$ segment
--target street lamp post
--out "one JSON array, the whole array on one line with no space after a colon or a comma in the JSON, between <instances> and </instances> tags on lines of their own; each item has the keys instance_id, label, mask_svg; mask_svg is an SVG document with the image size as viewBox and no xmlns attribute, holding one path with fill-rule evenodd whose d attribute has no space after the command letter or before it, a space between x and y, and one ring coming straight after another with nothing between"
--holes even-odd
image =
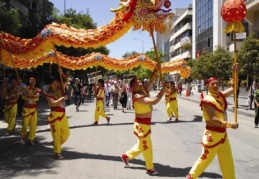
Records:
<instances>
[{"instance_id":1,"label":"street lamp post","mask_svg":"<svg viewBox=\"0 0 259 179\"><path fill-rule=\"evenodd\" d=\"M66 0L64 0L64 14L66 14Z\"/></svg>"},{"instance_id":2,"label":"street lamp post","mask_svg":"<svg viewBox=\"0 0 259 179\"><path fill-rule=\"evenodd\" d=\"M144 53L144 40L136 38L133 38L134 40L138 40L142 42L142 53Z\"/></svg>"}]
</instances>

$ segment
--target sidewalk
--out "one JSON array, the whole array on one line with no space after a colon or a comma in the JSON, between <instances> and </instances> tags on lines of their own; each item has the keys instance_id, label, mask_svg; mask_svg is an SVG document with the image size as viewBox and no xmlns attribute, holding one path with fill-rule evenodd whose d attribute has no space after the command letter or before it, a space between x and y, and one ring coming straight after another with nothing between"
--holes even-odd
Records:
<instances>
[{"instance_id":1,"label":"sidewalk","mask_svg":"<svg viewBox=\"0 0 259 179\"><path fill-rule=\"evenodd\" d=\"M255 112L254 109L250 109L248 108L250 107L246 106L246 102L248 97L247 97L246 93L241 93L239 97L238 98L238 106L237 113L243 115L249 116L253 118L255 116ZM182 91L182 96L179 95L178 97L182 99L192 101L197 103L201 103L200 102L201 93L200 93L197 91L192 91L192 94L190 96L186 96L186 91ZM232 112L234 112L234 97L232 96L228 98L227 97L228 106L227 111ZM203 91L203 95L205 96L207 92L205 91Z\"/></svg>"}]
</instances>

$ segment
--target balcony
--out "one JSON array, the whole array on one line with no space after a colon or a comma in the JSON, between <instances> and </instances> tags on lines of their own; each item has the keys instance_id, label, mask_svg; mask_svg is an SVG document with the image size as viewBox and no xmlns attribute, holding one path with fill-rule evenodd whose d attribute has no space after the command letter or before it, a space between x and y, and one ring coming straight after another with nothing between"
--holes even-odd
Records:
<instances>
[{"instance_id":1,"label":"balcony","mask_svg":"<svg viewBox=\"0 0 259 179\"><path fill-rule=\"evenodd\" d=\"M191 51L185 51L185 52L176 56L171 58L170 61L172 61L182 59L186 59L191 58L191 54L192 56Z\"/></svg>"},{"instance_id":2,"label":"balcony","mask_svg":"<svg viewBox=\"0 0 259 179\"><path fill-rule=\"evenodd\" d=\"M192 24L190 23L185 24L180 30L179 30L171 36L170 41L170 42L183 33L188 30L192 29Z\"/></svg>"},{"instance_id":3,"label":"balcony","mask_svg":"<svg viewBox=\"0 0 259 179\"><path fill-rule=\"evenodd\" d=\"M182 47L191 47L192 46L192 42L190 37L186 37L182 38L180 43Z\"/></svg>"},{"instance_id":4,"label":"balcony","mask_svg":"<svg viewBox=\"0 0 259 179\"><path fill-rule=\"evenodd\" d=\"M255 13L259 11L259 1L257 0L246 0L245 2L247 10L247 13L245 19L250 25L254 25L255 23Z\"/></svg>"}]
</instances>

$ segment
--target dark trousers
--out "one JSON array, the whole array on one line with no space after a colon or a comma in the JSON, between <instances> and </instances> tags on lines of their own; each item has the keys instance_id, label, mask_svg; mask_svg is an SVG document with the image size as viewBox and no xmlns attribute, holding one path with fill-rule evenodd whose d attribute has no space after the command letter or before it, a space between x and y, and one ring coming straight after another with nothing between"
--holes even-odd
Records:
<instances>
[{"instance_id":1,"label":"dark trousers","mask_svg":"<svg viewBox=\"0 0 259 179\"><path fill-rule=\"evenodd\" d=\"M255 125L258 125L259 121L259 107L256 107L255 110L255 122L254 120Z\"/></svg>"},{"instance_id":2,"label":"dark trousers","mask_svg":"<svg viewBox=\"0 0 259 179\"><path fill-rule=\"evenodd\" d=\"M73 95L74 101L74 103L77 107L80 106L81 102L81 95Z\"/></svg>"}]
</instances>

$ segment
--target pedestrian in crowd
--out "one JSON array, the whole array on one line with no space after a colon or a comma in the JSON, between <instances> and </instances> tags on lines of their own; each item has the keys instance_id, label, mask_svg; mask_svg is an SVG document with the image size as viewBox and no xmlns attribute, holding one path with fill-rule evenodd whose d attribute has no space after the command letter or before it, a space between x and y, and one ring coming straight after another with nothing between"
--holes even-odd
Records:
<instances>
[{"instance_id":1,"label":"pedestrian in crowd","mask_svg":"<svg viewBox=\"0 0 259 179\"><path fill-rule=\"evenodd\" d=\"M120 96L120 102L122 105L122 112L125 112L127 103L127 93L126 86L124 85L122 85Z\"/></svg>"},{"instance_id":2,"label":"pedestrian in crowd","mask_svg":"<svg viewBox=\"0 0 259 179\"><path fill-rule=\"evenodd\" d=\"M18 84L18 89L20 93L19 92L19 97L17 101L17 116L21 116L22 114L24 102L24 99L22 98L23 90L26 89L26 84L21 81L23 80L19 77L17 78Z\"/></svg>"},{"instance_id":3,"label":"pedestrian in crowd","mask_svg":"<svg viewBox=\"0 0 259 179\"><path fill-rule=\"evenodd\" d=\"M108 80L107 80L105 84L105 103L106 107L109 107L110 97L110 92L111 86Z\"/></svg>"},{"instance_id":4,"label":"pedestrian in crowd","mask_svg":"<svg viewBox=\"0 0 259 179\"><path fill-rule=\"evenodd\" d=\"M6 130L6 135L10 135L15 129L16 125L17 107L17 101L19 97L20 93L20 92L18 89L18 82L16 77L14 76L13 75L10 79L10 86L7 87L5 98L5 104L3 112L5 121L8 123L8 126Z\"/></svg>"},{"instance_id":5,"label":"pedestrian in crowd","mask_svg":"<svg viewBox=\"0 0 259 179\"><path fill-rule=\"evenodd\" d=\"M100 115L101 116L105 118L106 118L107 122L108 125L110 121L110 117L108 117L104 110L104 97L105 93L104 88L104 81L103 79L99 79L97 84L97 88L95 90L96 103L95 118L95 122L91 125L98 125Z\"/></svg>"},{"instance_id":6,"label":"pedestrian in crowd","mask_svg":"<svg viewBox=\"0 0 259 179\"><path fill-rule=\"evenodd\" d=\"M88 96L87 99L90 100L91 100L93 90L92 87L93 87L92 84L89 84L88 89L87 87L88 92Z\"/></svg>"},{"instance_id":7,"label":"pedestrian in crowd","mask_svg":"<svg viewBox=\"0 0 259 179\"><path fill-rule=\"evenodd\" d=\"M178 115L179 117L178 110L178 103L177 98L178 94L177 90L175 86L175 84L172 80L172 82L168 82L168 85L165 87L169 88L166 90L165 94L167 97L166 110L168 118L168 122L172 121L172 117L176 116L175 117L175 120L173 121L178 122Z\"/></svg>"},{"instance_id":8,"label":"pedestrian in crowd","mask_svg":"<svg viewBox=\"0 0 259 179\"><path fill-rule=\"evenodd\" d=\"M254 102L254 107L255 109L254 96L253 96L255 89L256 91L256 81L254 80L249 90L247 102L248 103L249 109L254 109L252 107Z\"/></svg>"},{"instance_id":9,"label":"pedestrian in crowd","mask_svg":"<svg viewBox=\"0 0 259 179\"><path fill-rule=\"evenodd\" d=\"M67 99L67 95L65 95L64 90L66 86L68 81L66 76L62 71L62 69L59 69L60 74L62 74L62 77L65 83L61 84L54 76L50 76L48 80L49 87L49 91L45 92L45 96L48 102L48 104L51 109L47 122L50 126L52 136L53 140L52 143L53 147L54 157L55 159L59 160L64 158L61 153L61 146L65 143L68 138L70 134L68 120L65 111L65 100Z\"/></svg>"},{"instance_id":10,"label":"pedestrian in crowd","mask_svg":"<svg viewBox=\"0 0 259 179\"><path fill-rule=\"evenodd\" d=\"M179 95L181 96L182 92L182 84L180 83L179 82L177 87Z\"/></svg>"},{"instance_id":11,"label":"pedestrian in crowd","mask_svg":"<svg viewBox=\"0 0 259 179\"><path fill-rule=\"evenodd\" d=\"M150 137L151 131L152 104L153 105L157 104L161 99L165 91L165 87L163 87L156 97L152 98L149 97L149 91L153 83L156 78L158 70L157 69L158 65L154 71L149 82L144 89L143 83L137 78L133 78L130 82L130 86L133 90L133 105L135 112L134 130L134 134L138 137L138 142L130 150L120 156L125 165L125 167L129 167L128 162L136 157L141 153L143 154L145 160L146 168L146 173L150 175L156 175L159 173L155 170L153 162L153 152L151 136Z\"/></svg>"},{"instance_id":12,"label":"pedestrian in crowd","mask_svg":"<svg viewBox=\"0 0 259 179\"><path fill-rule=\"evenodd\" d=\"M112 84L110 92L112 96L112 101L114 109L117 109L118 103L119 93L119 89L117 81L114 81L113 86Z\"/></svg>"},{"instance_id":13,"label":"pedestrian in crowd","mask_svg":"<svg viewBox=\"0 0 259 179\"><path fill-rule=\"evenodd\" d=\"M127 84L127 100L126 109L128 110L132 109L132 90Z\"/></svg>"},{"instance_id":14,"label":"pedestrian in crowd","mask_svg":"<svg viewBox=\"0 0 259 179\"><path fill-rule=\"evenodd\" d=\"M255 124L255 128L258 128L259 118L259 82L256 83L257 88L254 92L254 96L255 108L255 118L254 122Z\"/></svg>"},{"instance_id":15,"label":"pedestrian in crowd","mask_svg":"<svg viewBox=\"0 0 259 179\"><path fill-rule=\"evenodd\" d=\"M36 78L32 77L30 77L29 80L29 84L26 88L23 93L24 105L22 114L23 118L22 128L20 132L21 138L21 143L23 144L25 143L24 138L27 133L28 125L30 129L28 137L28 144L31 146L35 145L34 142L36 131L38 118L37 115L37 104L36 104L39 99L40 94L41 90L35 86L36 84Z\"/></svg>"},{"instance_id":16,"label":"pedestrian in crowd","mask_svg":"<svg viewBox=\"0 0 259 179\"><path fill-rule=\"evenodd\" d=\"M218 155L219 163L222 173L222 178L230 179L234 179L236 178L233 158L230 143L227 134L226 129L229 128L235 129L239 127L237 122L228 122L226 112L227 107L227 103L226 98L230 96L234 93L234 89L235 88L231 87L221 92L219 90L219 79L216 77L210 77L207 82L208 91L208 95L202 100L200 105L203 112L203 117L206 123L206 128L201 143L203 147L201 156L198 159L186 177L188 179L194 179L198 178L209 165L213 160L216 155ZM237 64L233 64L233 71L237 71ZM232 80L232 87L234 84Z\"/></svg>"},{"instance_id":17,"label":"pedestrian in crowd","mask_svg":"<svg viewBox=\"0 0 259 179\"><path fill-rule=\"evenodd\" d=\"M68 83L65 90L68 97L67 101L66 99L66 104L69 105L71 104L71 100L72 96L71 92L72 92L71 78L68 78Z\"/></svg>"},{"instance_id":18,"label":"pedestrian in crowd","mask_svg":"<svg viewBox=\"0 0 259 179\"><path fill-rule=\"evenodd\" d=\"M75 78L75 81L73 85L72 86L71 94L73 95L74 103L75 107L76 105L76 109L77 113L79 111L79 107L81 103L81 99L82 91L83 87L81 86L79 78Z\"/></svg>"}]
</instances>

